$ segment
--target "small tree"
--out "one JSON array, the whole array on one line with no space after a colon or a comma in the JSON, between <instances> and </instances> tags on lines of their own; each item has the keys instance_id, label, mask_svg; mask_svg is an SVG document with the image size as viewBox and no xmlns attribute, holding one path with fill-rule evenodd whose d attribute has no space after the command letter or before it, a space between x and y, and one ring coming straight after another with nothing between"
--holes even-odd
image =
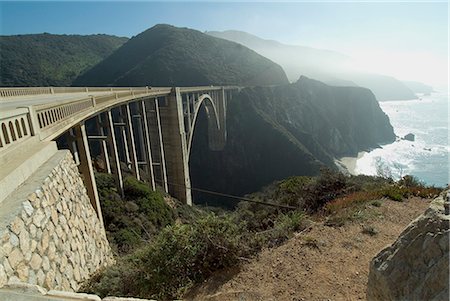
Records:
<instances>
[{"instance_id":1,"label":"small tree","mask_svg":"<svg viewBox=\"0 0 450 301\"><path fill-rule=\"evenodd\" d=\"M392 180L393 176L392 175L392 171L390 167L388 166L386 162L381 159L381 157L376 157L375 160L376 173L378 177L382 177L383 178Z\"/></svg>"}]
</instances>

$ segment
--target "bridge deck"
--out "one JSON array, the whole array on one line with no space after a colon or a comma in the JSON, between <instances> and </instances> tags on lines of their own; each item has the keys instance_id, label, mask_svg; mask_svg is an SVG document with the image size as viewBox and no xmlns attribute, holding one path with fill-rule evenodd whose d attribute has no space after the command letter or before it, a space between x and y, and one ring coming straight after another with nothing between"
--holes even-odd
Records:
<instances>
[{"instance_id":1,"label":"bridge deck","mask_svg":"<svg viewBox=\"0 0 450 301\"><path fill-rule=\"evenodd\" d=\"M12 110L16 108L34 105L49 104L53 103L55 104L68 101L74 101L83 99L88 98L92 96L97 97L101 96L105 96L114 94L114 92L107 91L105 92L90 92L68 93L48 94L32 95L20 96L8 97L0 98L0 111Z\"/></svg>"}]
</instances>

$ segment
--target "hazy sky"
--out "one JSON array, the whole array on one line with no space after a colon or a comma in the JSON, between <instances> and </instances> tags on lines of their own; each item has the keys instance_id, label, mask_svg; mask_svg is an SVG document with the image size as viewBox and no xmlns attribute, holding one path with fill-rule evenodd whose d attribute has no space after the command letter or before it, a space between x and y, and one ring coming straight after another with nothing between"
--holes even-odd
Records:
<instances>
[{"instance_id":1,"label":"hazy sky","mask_svg":"<svg viewBox=\"0 0 450 301\"><path fill-rule=\"evenodd\" d=\"M246 31L266 39L273 39L285 43L302 45L339 51L354 58L360 67L369 71L392 75L404 80L416 80L435 85L444 85L448 83L448 2L402 2L398 3L378 2L267 2L263 3L251 2L136 2L126 1L76 2L56 1L50 2L26 1L0 2L1 16L0 33L4 35L47 32L61 34L81 34L104 33L130 37L158 23L165 23L202 30L224 30L233 29Z\"/></svg>"}]
</instances>

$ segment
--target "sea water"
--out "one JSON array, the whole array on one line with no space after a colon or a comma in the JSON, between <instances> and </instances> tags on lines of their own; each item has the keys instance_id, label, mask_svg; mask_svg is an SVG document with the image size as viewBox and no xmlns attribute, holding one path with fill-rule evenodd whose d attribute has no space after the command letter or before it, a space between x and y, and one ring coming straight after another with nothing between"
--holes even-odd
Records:
<instances>
[{"instance_id":1,"label":"sea water","mask_svg":"<svg viewBox=\"0 0 450 301\"><path fill-rule=\"evenodd\" d=\"M376 175L384 171L389 173L396 179L407 174L412 175L427 184L443 187L449 184L449 150L449 95L442 93L434 93L428 96L420 96L418 100L380 102L380 107L388 116L396 134L399 138L392 144L384 145L365 154L356 162L355 173L360 174ZM404 140L400 139L409 133L415 134L415 141Z\"/></svg>"}]
</instances>

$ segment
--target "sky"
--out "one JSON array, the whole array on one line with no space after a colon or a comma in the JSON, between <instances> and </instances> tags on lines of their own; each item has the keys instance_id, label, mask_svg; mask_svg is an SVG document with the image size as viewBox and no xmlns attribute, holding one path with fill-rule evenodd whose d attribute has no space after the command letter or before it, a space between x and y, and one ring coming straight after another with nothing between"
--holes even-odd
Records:
<instances>
[{"instance_id":1,"label":"sky","mask_svg":"<svg viewBox=\"0 0 450 301\"><path fill-rule=\"evenodd\" d=\"M56 34L90 34L103 33L131 37L158 23L163 23L205 31L210 30L242 30L266 39L276 40L283 43L307 46L338 51L353 58L360 69L394 76L403 80L415 80L436 86L448 85L448 5L446 1L434 2L388 2L384 1L372 2L222 2L203 1L199 2L183 1L179 2L89 1L72 2L68 1L12 1L0 3L0 34L5 35L49 32Z\"/></svg>"}]
</instances>

